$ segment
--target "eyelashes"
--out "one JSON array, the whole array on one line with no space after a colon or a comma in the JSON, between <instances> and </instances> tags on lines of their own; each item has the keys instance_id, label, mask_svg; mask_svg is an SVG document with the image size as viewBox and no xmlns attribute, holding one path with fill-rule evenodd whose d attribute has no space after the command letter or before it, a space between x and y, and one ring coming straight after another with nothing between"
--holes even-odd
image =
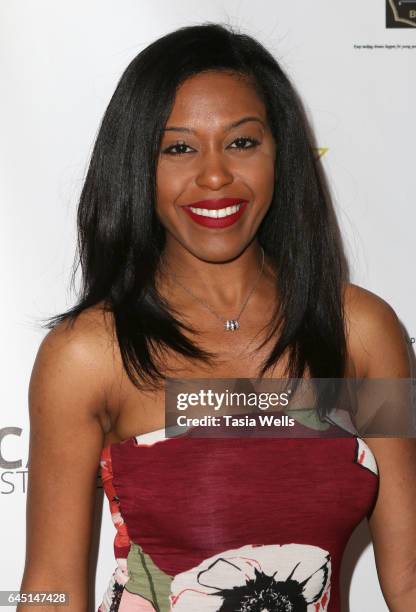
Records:
<instances>
[{"instance_id":1,"label":"eyelashes","mask_svg":"<svg viewBox=\"0 0 416 612\"><path fill-rule=\"evenodd\" d=\"M257 139L250 137L237 137L227 148L239 150L246 150L251 149L259 145L261 143ZM193 149L183 141L179 141L162 150L162 153L173 156L185 155L193 151ZM243 146L231 147L235 143L242 142L249 143L249 146ZM187 151L183 149L191 149L191 151ZM174 149L181 149L180 151Z\"/></svg>"},{"instance_id":2,"label":"eyelashes","mask_svg":"<svg viewBox=\"0 0 416 612\"><path fill-rule=\"evenodd\" d=\"M238 137L238 138L234 140L231 144L233 144L236 142L241 141L245 141L250 143L250 147L235 147L238 149L242 148L242 150L246 149L250 149L260 144L260 143L257 139L250 137ZM235 148L233 147L229 146L232 148Z\"/></svg>"},{"instance_id":3,"label":"eyelashes","mask_svg":"<svg viewBox=\"0 0 416 612\"><path fill-rule=\"evenodd\" d=\"M178 142L172 145L171 145L162 151L162 153L174 156L182 155L188 153L188 151L184 151L183 149L190 148L186 143L182 142ZM182 148L182 150L180 151L176 151L173 149L180 149L178 148Z\"/></svg>"}]
</instances>

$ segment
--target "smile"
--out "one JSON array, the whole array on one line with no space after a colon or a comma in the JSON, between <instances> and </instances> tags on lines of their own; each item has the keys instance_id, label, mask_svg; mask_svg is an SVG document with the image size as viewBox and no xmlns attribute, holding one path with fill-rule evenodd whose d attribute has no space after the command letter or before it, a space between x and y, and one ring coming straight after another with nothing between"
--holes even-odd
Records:
<instances>
[{"instance_id":1,"label":"smile","mask_svg":"<svg viewBox=\"0 0 416 612\"><path fill-rule=\"evenodd\" d=\"M226 217L235 213L240 209L242 204L237 204L237 205L226 207L227 208L209 210L209 209L189 207L195 214L207 217L214 218L222 218Z\"/></svg>"},{"instance_id":2,"label":"smile","mask_svg":"<svg viewBox=\"0 0 416 612\"><path fill-rule=\"evenodd\" d=\"M183 209L192 220L198 224L211 229L227 227L234 224L240 219L247 207L248 201L243 201L238 203L220 208L206 208L190 206L183 207Z\"/></svg>"}]
</instances>

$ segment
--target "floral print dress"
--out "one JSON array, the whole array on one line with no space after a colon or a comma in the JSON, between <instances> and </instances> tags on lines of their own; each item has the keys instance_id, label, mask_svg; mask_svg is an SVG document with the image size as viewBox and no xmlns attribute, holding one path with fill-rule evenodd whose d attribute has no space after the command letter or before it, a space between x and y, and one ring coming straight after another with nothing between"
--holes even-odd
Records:
<instances>
[{"instance_id":1,"label":"floral print dress","mask_svg":"<svg viewBox=\"0 0 416 612\"><path fill-rule=\"evenodd\" d=\"M116 566L97 612L279 612L332 612L340 610L339 573L343 552L351 534L360 521L372 511L378 491L378 470L374 455L364 441L355 435L333 437L332 426L319 437L279 438L197 438L190 434L167 438L163 429L105 446L101 456L101 478L115 528L114 551ZM298 430L307 426L297 422Z\"/></svg>"}]
</instances>

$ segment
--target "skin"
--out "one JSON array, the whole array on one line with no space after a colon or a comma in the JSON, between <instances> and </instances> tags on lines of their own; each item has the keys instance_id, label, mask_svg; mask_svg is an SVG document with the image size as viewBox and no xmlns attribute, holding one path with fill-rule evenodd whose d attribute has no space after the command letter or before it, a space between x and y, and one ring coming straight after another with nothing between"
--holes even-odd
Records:
<instances>
[{"instance_id":1,"label":"skin","mask_svg":"<svg viewBox=\"0 0 416 612\"><path fill-rule=\"evenodd\" d=\"M172 269L187 286L191 285L196 295L203 295L213 308L221 313L237 312L257 276L261 261L261 254L256 238L257 230L269 207L273 195L276 145L267 122L265 107L248 80L220 73L210 72L194 76L179 87L174 105L162 139L156 177L157 195L157 213L167 232L165 258L167 270ZM199 226L184 211L182 206L204 199L216 199L224 197L244 198L249 201L246 211L237 223L229 227L215 230ZM166 276L161 283L161 288L173 303L182 302L182 289L178 292ZM266 273L259 288L261 299L272 290L272 279L266 262ZM237 121L240 125L229 128L230 124Z\"/></svg>"},{"instance_id":2,"label":"skin","mask_svg":"<svg viewBox=\"0 0 416 612\"><path fill-rule=\"evenodd\" d=\"M255 349L261 337L265 314L275 303L274 270L267 259L263 275L244 312L238 334L224 334L218 320L174 282L168 272L174 270L188 287L226 318L237 312L258 274L261 253L255 235L273 194L273 169L278 160L278 150L267 125L264 106L249 83L233 76L215 72L197 75L180 87L167 126L192 128L195 132L166 132L161 147L157 175L157 213L167 231L166 263L158 278L159 290L201 333L197 343L217 354L216 364L208 370L213 377L254 377L270 345L260 352ZM139 392L125 374L114 335L112 318L99 304L83 312L71 329L65 322L45 336L35 360L29 387L29 407L31 428L29 468L27 556L21 590L66 590L72 598L67 612L88 612L88 560L92 532L97 470L102 446L164 426L164 392ZM380 491L369 522L380 583L388 608L394 612L416 610L416 529L413 510L416 504L416 451L414 439L365 439L376 456L380 474ZM410 376L406 341L396 313L382 297L350 283L344 289L348 352L347 377L398 378ZM246 213L235 226L215 230L199 227L179 207L196 200L226 196L247 198L250 203ZM204 366L167 353L164 363L183 377L204 377L208 373ZM258 139L261 144L249 150L236 150L236 139L249 136ZM178 140L186 141L186 154L171 158L165 151ZM246 116L258 116L266 125L251 121L227 130L227 125ZM284 376L285 357L270 375ZM53 607L39 607L40 612L52 612ZM29 606L18 606L17 611L25 611Z\"/></svg>"}]
</instances>

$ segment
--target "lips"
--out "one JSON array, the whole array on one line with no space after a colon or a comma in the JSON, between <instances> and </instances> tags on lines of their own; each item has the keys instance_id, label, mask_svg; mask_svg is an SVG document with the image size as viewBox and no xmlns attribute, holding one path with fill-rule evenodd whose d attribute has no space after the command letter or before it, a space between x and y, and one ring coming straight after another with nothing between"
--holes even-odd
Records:
<instances>
[{"instance_id":1,"label":"lips","mask_svg":"<svg viewBox=\"0 0 416 612\"><path fill-rule=\"evenodd\" d=\"M183 207L186 214L194 221L200 225L210 228L220 228L229 226L235 223L242 215L246 208L248 201L240 198L224 198L213 200L202 200Z\"/></svg>"},{"instance_id":2,"label":"lips","mask_svg":"<svg viewBox=\"0 0 416 612\"><path fill-rule=\"evenodd\" d=\"M211 210L215 210L224 208L230 206L236 205L242 202L248 201L241 198L223 198L221 199L213 199L197 201L187 205L187 207L200 208Z\"/></svg>"}]
</instances>

